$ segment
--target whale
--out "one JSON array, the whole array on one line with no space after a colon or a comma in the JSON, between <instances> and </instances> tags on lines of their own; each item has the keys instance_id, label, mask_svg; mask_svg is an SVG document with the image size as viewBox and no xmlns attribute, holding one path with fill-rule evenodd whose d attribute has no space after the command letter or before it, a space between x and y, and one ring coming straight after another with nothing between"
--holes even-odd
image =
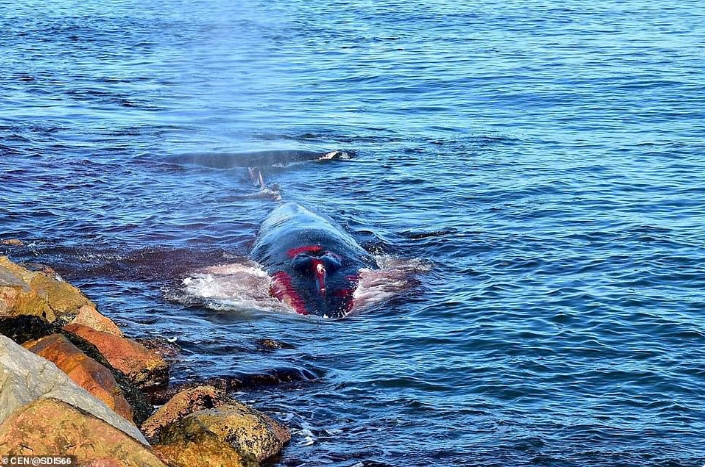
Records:
<instances>
[{"instance_id":1,"label":"whale","mask_svg":"<svg viewBox=\"0 0 705 467\"><path fill-rule=\"evenodd\" d=\"M339 319L349 314L355 303L354 293L359 283L361 269L377 269L374 258L357 243L354 238L331 218L295 203L285 203L274 209L261 225L249 257L265 269L271 279L270 294L302 315L315 315Z\"/></svg>"},{"instance_id":2,"label":"whale","mask_svg":"<svg viewBox=\"0 0 705 467\"><path fill-rule=\"evenodd\" d=\"M336 150L328 152L300 150L264 150L264 151L208 153L200 153L182 154L172 157L172 161L181 164L191 164L220 169L229 169L239 167L259 167L281 165L286 165L299 162L310 161L320 161L350 159L355 155L354 151Z\"/></svg>"}]
</instances>

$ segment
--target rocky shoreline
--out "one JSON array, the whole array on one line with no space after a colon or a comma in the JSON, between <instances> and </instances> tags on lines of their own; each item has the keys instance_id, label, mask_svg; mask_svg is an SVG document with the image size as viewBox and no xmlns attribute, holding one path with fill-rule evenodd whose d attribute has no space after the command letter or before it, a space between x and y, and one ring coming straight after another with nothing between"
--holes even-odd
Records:
<instances>
[{"instance_id":1,"label":"rocky shoreline","mask_svg":"<svg viewBox=\"0 0 705 467\"><path fill-rule=\"evenodd\" d=\"M291 437L290 430L269 416L230 397L221 385L191 384L181 389L169 387L168 351L126 337L115 323L98 311L96 306L79 289L64 281L49 269L34 271L13 262L5 256L0 256L0 455L73 455L80 466L162 466L179 467L206 466L256 466L277 456Z\"/></svg>"}]
</instances>

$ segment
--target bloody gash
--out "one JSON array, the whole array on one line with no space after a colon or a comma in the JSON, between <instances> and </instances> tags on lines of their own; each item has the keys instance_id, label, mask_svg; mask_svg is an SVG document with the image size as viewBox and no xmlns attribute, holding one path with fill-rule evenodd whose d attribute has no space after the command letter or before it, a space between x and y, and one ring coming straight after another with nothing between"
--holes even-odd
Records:
<instances>
[{"instance_id":1,"label":"bloody gash","mask_svg":"<svg viewBox=\"0 0 705 467\"><path fill-rule=\"evenodd\" d=\"M273 296L292 307L300 314L312 314L331 317L343 317L352 309L354 302L353 295L359 280L359 271L363 268L376 268L375 260L354 239L331 219L315 213L295 203L286 203L275 209L263 222L250 257L263 266L272 279L270 290Z\"/></svg>"}]
</instances>

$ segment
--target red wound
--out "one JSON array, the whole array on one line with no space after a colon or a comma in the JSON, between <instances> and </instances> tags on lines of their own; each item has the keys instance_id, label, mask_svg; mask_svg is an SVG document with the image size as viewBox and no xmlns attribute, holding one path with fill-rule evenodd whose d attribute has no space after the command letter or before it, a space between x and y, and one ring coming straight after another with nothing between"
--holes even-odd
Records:
<instances>
[{"instance_id":1,"label":"red wound","mask_svg":"<svg viewBox=\"0 0 705 467\"><path fill-rule=\"evenodd\" d=\"M311 245L309 246L305 246L289 249L287 252L288 257L293 258L302 253L323 253L323 248L318 245Z\"/></svg>"},{"instance_id":2,"label":"red wound","mask_svg":"<svg viewBox=\"0 0 705 467\"><path fill-rule=\"evenodd\" d=\"M306 310L304 301L293 288L291 277L290 275L283 271L278 271L272 275L272 281L270 287L270 294L284 303L288 303L298 313L304 315L309 315Z\"/></svg>"}]
</instances>

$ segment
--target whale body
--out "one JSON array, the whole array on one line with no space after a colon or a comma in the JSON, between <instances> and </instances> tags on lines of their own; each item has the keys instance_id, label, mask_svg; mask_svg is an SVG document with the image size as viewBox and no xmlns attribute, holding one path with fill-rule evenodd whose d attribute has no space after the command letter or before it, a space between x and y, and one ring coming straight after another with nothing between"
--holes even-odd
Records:
<instances>
[{"instance_id":1,"label":"whale body","mask_svg":"<svg viewBox=\"0 0 705 467\"><path fill-rule=\"evenodd\" d=\"M345 316L354 306L354 292L358 284L360 270L364 268L377 268L374 259L341 227L328 217L314 212L294 203L286 203L273 210L261 226L250 257L264 267L271 278L270 294L289 305L300 314L310 314L337 318Z\"/></svg>"},{"instance_id":2,"label":"whale body","mask_svg":"<svg viewBox=\"0 0 705 467\"><path fill-rule=\"evenodd\" d=\"M349 159L355 155L353 151L336 150L329 152L324 152L300 150L270 150L268 151L260 151L229 153L198 153L178 155L172 158L173 162L185 164L194 164L217 169L229 169L239 167L262 167L278 165L284 165L306 161L319 161L343 159Z\"/></svg>"}]
</instances>

